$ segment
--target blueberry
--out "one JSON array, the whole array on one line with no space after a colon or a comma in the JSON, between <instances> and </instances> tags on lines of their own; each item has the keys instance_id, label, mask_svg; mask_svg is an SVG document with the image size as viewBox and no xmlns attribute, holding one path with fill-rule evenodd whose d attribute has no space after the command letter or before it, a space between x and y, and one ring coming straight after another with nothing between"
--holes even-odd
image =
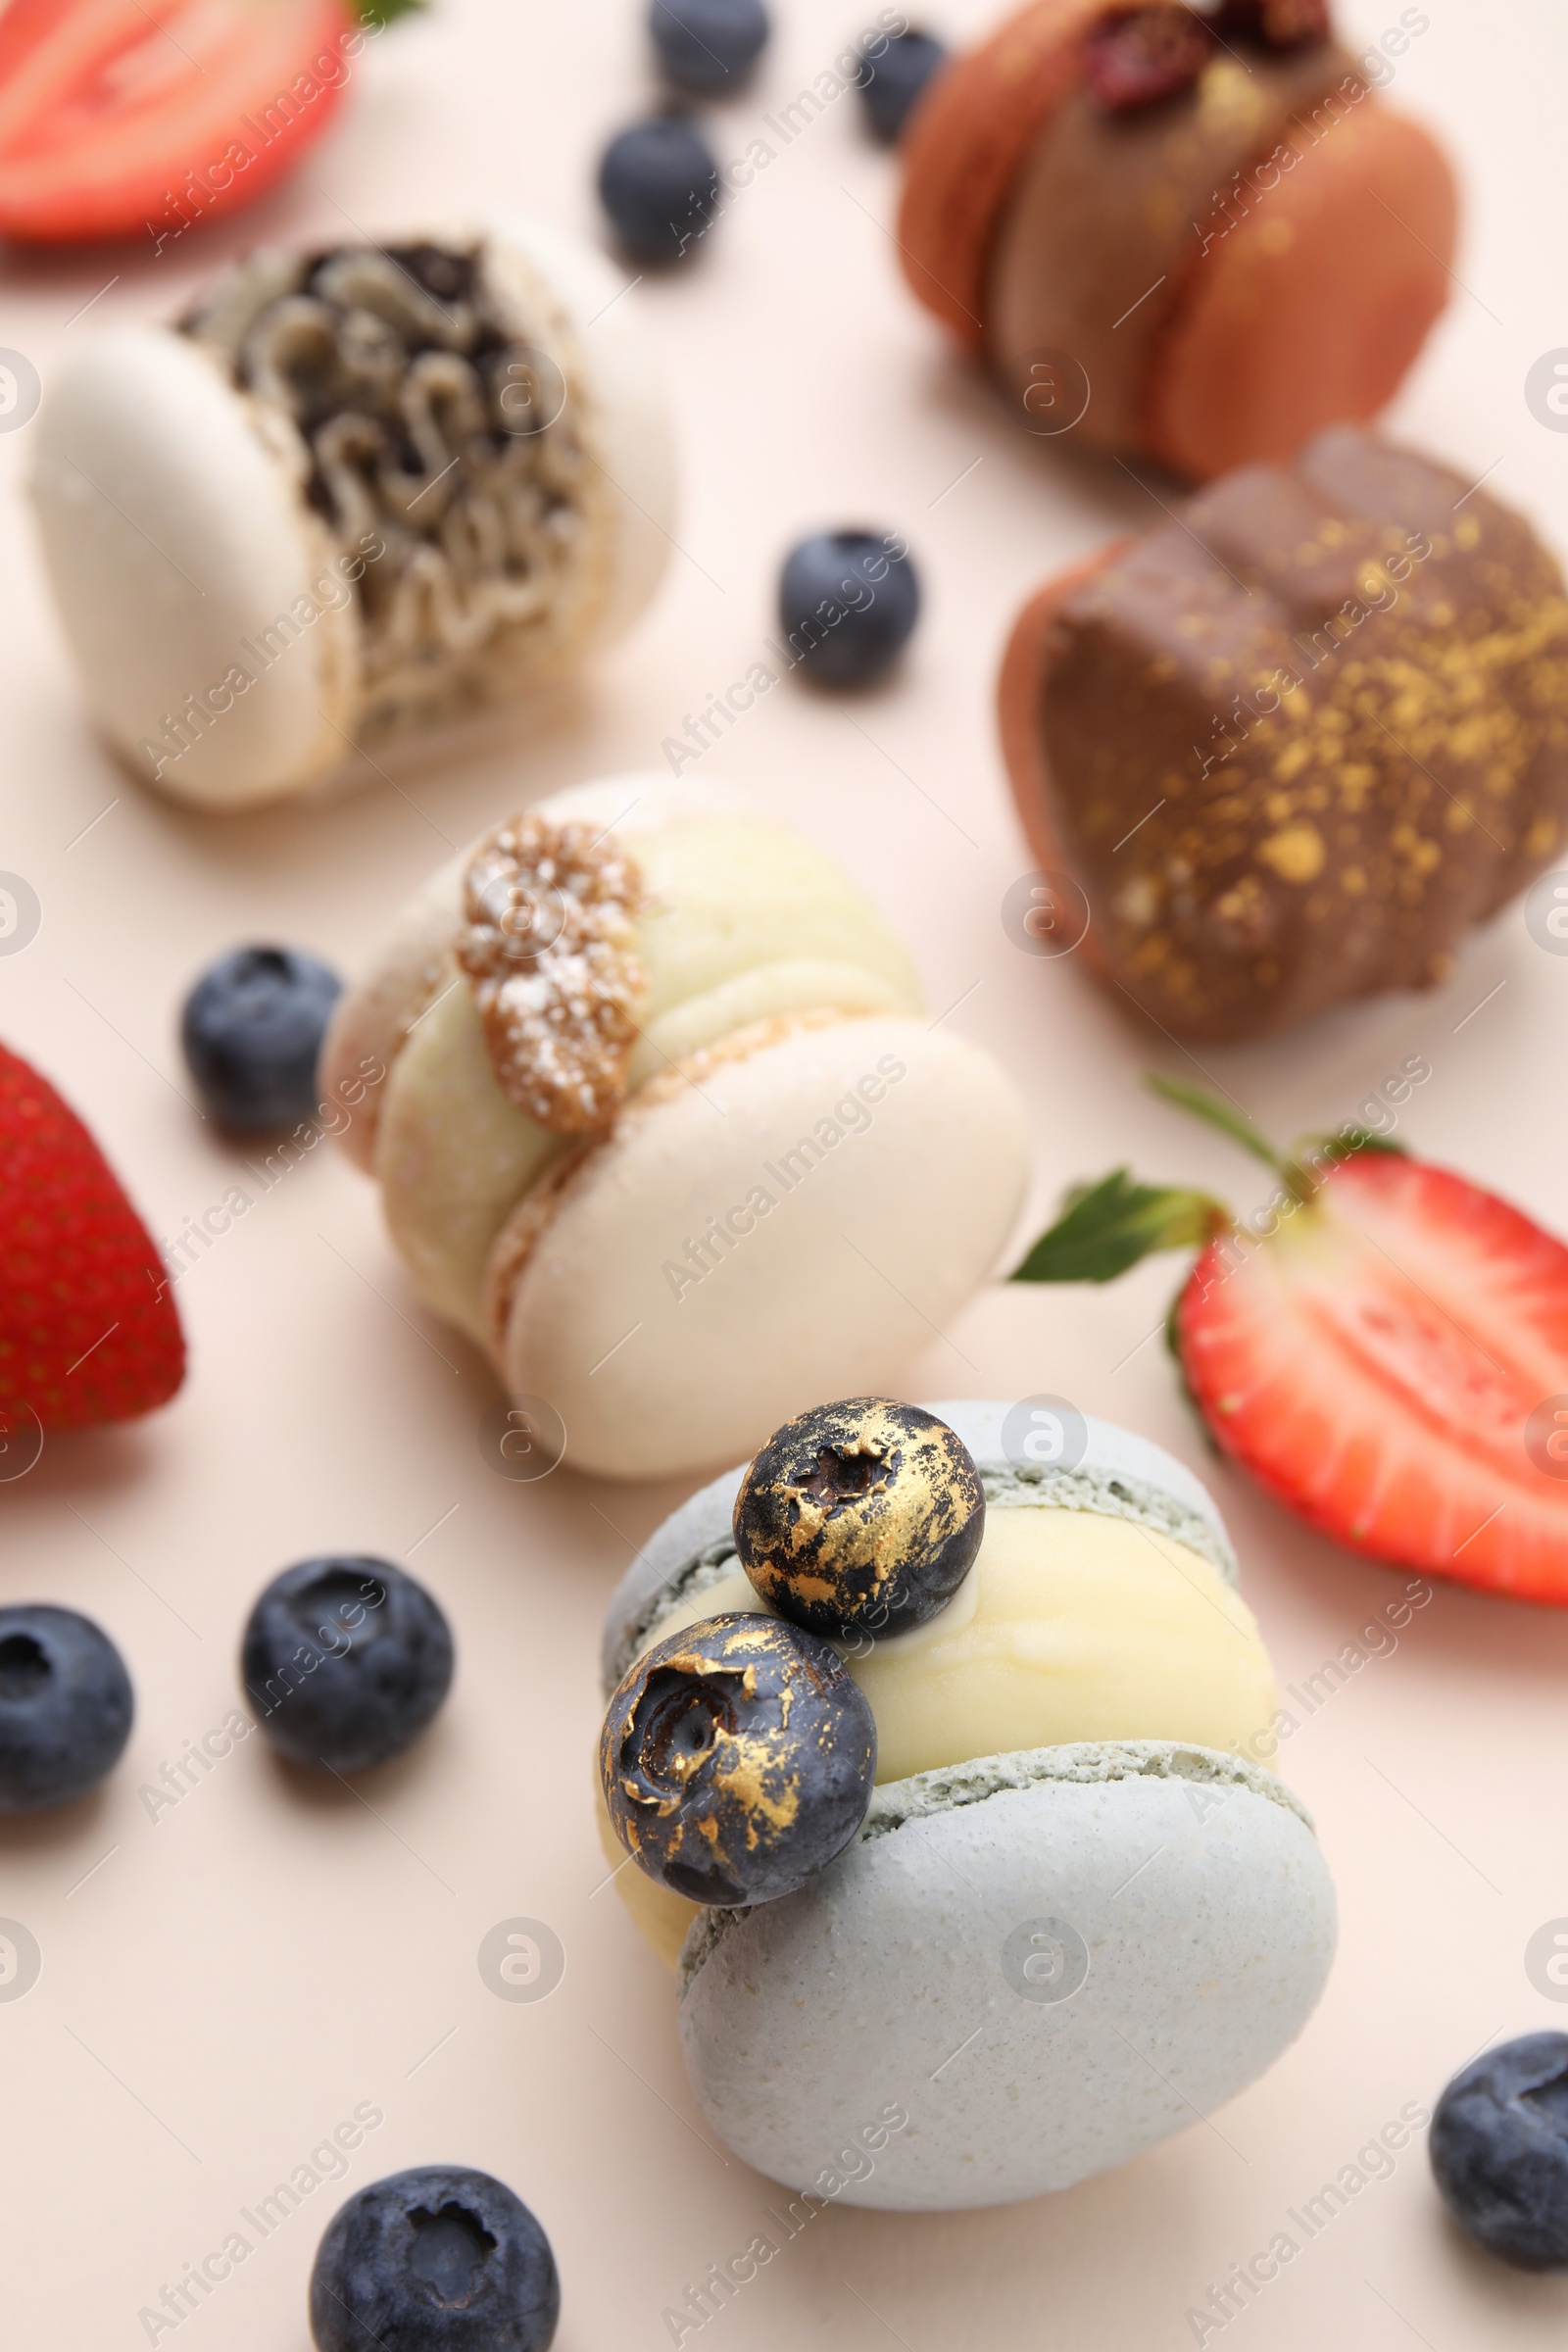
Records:
<instances>
[{"instance_id":1,"label":"blueberry","mask_svg":"<svg viewBox=\"0 0 1568 2352\"><path fill-rule=\"evenodd\" d=\"M1493 2049L1461 2071L1445 2088L1433 2116L1429 2153L1439 2188L1454 2222L1488 2250L1518 2269L1533 2271L1568 2269L1568 2034L1538 2032Z\"/></svg>"},{"instance_id":2,"label":"blueberry","mask_svg":"<svg viewBox=\"0 0 1568 2352\"><path fill-rule=\"evenodd\" d=\"M893 144L901 135L919 96L949 56L944 43L922 31L910 30L891 37L880 56L865 52L860 89L861 102L873 133L886 143Z\"/></svg>"},{"instance_id":3,"label":"blueberry","mask_svg":"<svg viewBox=\"0 0 1568 2352\"><path fill-rule=\"evenodd\" d=\"M134 1708L131 1684L118 1649L97 1625L79 1613L45 1604L24 1604L0 1608L0 1814L28 1813L70 1802L100 1783L117 1763L128 1740Z\"/></svg>"},{"instance_id":4,"label":"blueberry","mask_svg":"<svg viewBox=\"0 0 1568 2352\"><path fill-rule=\"evenodd\" d=\"M779 613L782 630L813 678L829 686L858 685L872 680L890 667L913 632L919 610L919 584L905 543L894 534L883 536L860 530L843 530L808 537L796 546L785 561L780 583Z\"/></svg>"},{"instance_id":5,"label":"blueberry","mask_svg":"<svg viewBox=\"0 0 1568 2352\"><path fill-rule=\"evenodd\" d=\"M252 947L230 952L202 974L185 1001L181 1026L182 1050L207 1110L220 1125L241 1132L271 1133L313 1118L318 1108L317 1068L323 1035L342 985L336 974L313 956L289 948Z\"/></svg>"},{"instance_id":6,"label":"blueberry","mask_svg":"<svg viewBox=\"0 0 1568 2352\"><path fill-rule=\"evenodd\" d=\"M855 1837L868 1807L874 1780L877 1733L869 1704L833 1647L813 1635L762 1613L733 1612L704 1621L654 1645L625 1676L611 1700L600 1742L601 1779L609 1813L619 1839L648 1875L694 1902L734 1907L771 1901L796 1890L827 1866Z\"/></svg>"},{"instance_id":7,"label":"blueberry","mask_svg":"<svg viewBox=\"0 0 1568 2352\"><path fill-rule=\"evenodd\" d=\"M710 98L742 87L769 38L770 25L763 0L653 0L649 22L660 64L667 79L683 92Z\"/></svg>"},{"instance_id":8,"label":"blueberry","mask_svg":"<svg viewBox=\"0 0 1568 2352\"><path fill-rule=\"evenodd\" d=\"M448 1694L455 1652L446 1617L428 1592L403 1570L379 1558L351 1555L309 1559L280 1573L262 1591L246 1627L241 1653L242 1679L277 1752L292 1762L351 1773L381 1763L409 1747L423 1732Z\"/></svg>"},{"instance_id":9,"label":"blueberry","mask_svg":"<svg viewBox=\"0 0 1568 2352\"><path fill-rule=\"evenodd\" d=\"M600 195L626 256L647 265L675 263L704 232L718 203L718 176L713 157L702 137L688 124L674 118L659 118L631 126L613 138L605 152L599 174Z\"/></svg>"},{"instance_id":10,"label":"blueberry","mask_svg":"<svg viewBox=\"0 0 1568 2352\"><path fill-rule=\"evenodd\" d=\"M556 2334L561 2299L557 2268L548 2237L536 2218L507 2185L485 2173L465 2167L436 2165L410 2169L368 2185L339 2210L322 2236L311 2277L310 2320L317 2352L547 2352Z\"/></svg>"},{"instance_id":11,"label":"blueberry","mask_svg":"<svg viewBox=\"0 0 1568 2352\"><path fill-rule=\"evenodd\" d=\"M734 1508L733 1531L739 1558L757 1592L781 1615L824 1637L899 1635L928 1621L947 1605L968 1573L983 1539L986 1507L983 1487L969 1452L949 1426L916 1406L874 1398L856 1398L811 1409L770 1437L748 1468Z\"/></svg>"}]
</instances>

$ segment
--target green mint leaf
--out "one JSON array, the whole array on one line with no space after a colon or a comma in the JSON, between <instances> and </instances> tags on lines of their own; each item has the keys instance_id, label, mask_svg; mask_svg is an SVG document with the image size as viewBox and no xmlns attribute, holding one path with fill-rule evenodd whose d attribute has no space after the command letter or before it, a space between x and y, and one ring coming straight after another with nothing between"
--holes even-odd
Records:
<instances>
[{"instance_id":1,"label":"green mint leaf","mask_svg":"<svg viewBox=\"0 0 1568 2352\"><path fill-rule=\"evenodd\" d=\"M363 24L369 29L379 31L404 16L423 10L427 0L355 0L358 14Z\"/></svg>"},{"instance_id":2,"label":"green mint leaf","mask_svg":"<svg viewBox=\"0 0 1568 2352\"><path fill-rule=\"evenodd\" d=\"M1230 1222L1227 1210L1210 1197L1188 1190L1151 1188L1137 1183L1123 1167L1092 1187L1080 1187L1068 1195L1059 1220L1039 1240L1010 1278L1016 1282L1109 1282L1155 1250L1203 1246Z\"/></svg>"},{"instance_id":3,"label":"green mint leaf","mask_svg":"<svg viewBox=\"0 0 1568 2352\"><path fill-rule=\"evenodd\" d=\"M1286 1164L1268 1140L1244 1112L1206 1090L1158 1073L1147 1073L1147 1083L1152 1091L1179 1107L1202 1119L1278 1172Z\"/></svg>"}]
</instances>

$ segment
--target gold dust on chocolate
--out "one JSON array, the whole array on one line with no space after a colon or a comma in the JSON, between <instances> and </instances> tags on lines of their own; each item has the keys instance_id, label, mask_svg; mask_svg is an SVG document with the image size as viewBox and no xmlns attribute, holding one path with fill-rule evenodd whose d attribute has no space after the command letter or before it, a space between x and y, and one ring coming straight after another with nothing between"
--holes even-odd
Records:
<instances>
[{"instance_id":1,"label":"gold dust on chocolate","mask_svg":"<svg viewBox=\"0 0 1568 2352\"><path fill-rule=\"evenodd\" d=\"M610 1818L622 1844L647 1874L696 1903L734 1907L776 1899L806 1884L841 1852L863 1821L875 1779L876 1734L870 1706L831 1646L808 1633L760 1613L732 1612L701 1623L657 1644L626 1673L610 1703L599 1743L601 1782Z\"/></svg>"},{"instance_id":2,"label":"gold dust on chocolate","mask_svg":"<svg viewBox=\"0 0 1568 2352\"><path fill-rule=\"evenodd\" d=\"M1177 1036L1225 1041L1269 1033L1356 997L1443 979L1460 939L1546 868L1568 836L1568 602L1558 566L1523 519L1447 469L1355 428L1337 428L1311 444L1292 469L1252 466L1212 487L1078 590L1064 605L1048 651L1040 712L1053 825L1066 864L1091 900L1095 940L1113 977L1133 1000Z\"/></svg>"},{"instance_id":3,"label":"gold dust on chocolate","mask_svg":"<svg viewBox=\"0 0 1568 2352\"><path fill-rule=\"evenodd\" d=\"M508 1100L550 1133L579 1136L608 1126L625 1097L630 1057L639 1033L636 1014L648 988L634 922L644 897L639 869L624 850L585 822L555 823L531 811L497 829L476 852L464 878L464 923L456 944L457 959L472 990L497 1081Z\"/></svg>"},{"instance_id":4,"label":"gold dust on chocolate","mask_svg":"<svg viewBox=\"0 0 1568 2352\"><path fill-rule=\"evenodd\" d=\"M750 1464L735 1504L733 1530L739 1558L757 1592L783 1616L825 1636L886 1638L911 1630L945 1608L969 1571L983 1536L986 1504L978 1471L955 1431L921 1408L883 1398L854 1398L812 1409L777 1431Z\"/></svg>"}]
</instances>

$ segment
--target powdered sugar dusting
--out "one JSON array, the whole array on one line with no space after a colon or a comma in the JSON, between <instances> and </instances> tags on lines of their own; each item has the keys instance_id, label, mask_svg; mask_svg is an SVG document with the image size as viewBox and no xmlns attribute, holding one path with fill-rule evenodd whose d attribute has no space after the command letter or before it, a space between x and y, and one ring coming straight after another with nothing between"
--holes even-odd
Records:
<instances>
[{"instance_id":1,"label":"powdered sugar dusting","mask_svg":"<svg viewBox=\"0 0 1568 2352\"><path fill-rule=\"evenodd\" d=\"M610 1124L625 1096L629 1060L639 1033L634 1012L648 986L633 921L645 899L639 868L618 845L599 839L584 822L554 823L531 811L495 830L475 854L465 878L464 924L456 944L459 964L470 983L497 1079L508 1100L551 1133L583 1134Z\"/></svg>"}]
</instances>

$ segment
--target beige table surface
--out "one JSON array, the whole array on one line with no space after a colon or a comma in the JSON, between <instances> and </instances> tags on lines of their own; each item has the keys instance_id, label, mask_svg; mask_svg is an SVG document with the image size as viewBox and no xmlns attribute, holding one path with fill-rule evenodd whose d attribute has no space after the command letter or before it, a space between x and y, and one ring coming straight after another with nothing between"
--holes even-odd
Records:
<instances>
[{"instance_id":1,"label":"beige table surface","mask_svg":"<svg viewBox=\"0 0 1568 2352\"><path fill-rule=\"evenodd\" d=\"M391 2169L439 2158L493 2169L538 2208L564 2276L561 2352L653 2352L687 2282L746 2246L774 2191L699 2132L677 2056L672 1989L601 1881L589 1800L599 1620L613 1580L683 1489L507 1483L481 1458L477 1426L497 1392L477 1358L414 1305L366 1183L322 1151L280 1184L178 1287L193 1374L173 1407L139 1429L51 1444L34 1473L0 1490L0 1596L67 1601L99 1617L125 1650L140 1702L130 1751L105 1790L62 1817L0 1833L0 1910L37 1937L42 1977L0 2014L0 2339L20 2352L112 2352L149 2340L138 2315L363 2104L384 2119L177 2330L181 2352L305 2352L304 2291L319 2230L346 2191ZM990 684L1009 613L1048 569L1157 512L1127 476L1015 435L903 292L887 234L895 177L844 100L776 158L679 280L640 290L676 393L687 470L679 546L657 609L593 680L516 731L318 809L207 822L163 807L118 770L85 730L20 497L28 432L0 436L0 865L26 875L44 906L40 936L0 967L0 1035L39 1061L90 1119L159 1233L222 1197L236 1160L183 1099L174 1014L195 969L237 939L282 936L352 967L435 859L517 802L577 778L650 763L682 714L745 670L764 633L780 550L812 524L864 517L909 535L927 587L926 622L899 682L850 705L775 690L710 760L842 857L918 949L932 1004L1007 1064L1030 1100L1037 1160L1027 1232L1070 1180L1119 1161L1257 1197L1250 1164L1139 1091L1140 1068L1181 1058L1119 1020L1074 965L1020 956L999 920L1005 890L1028 866L992 739ZM928 2219L825 2211L702 2334L738 2352L903 2343L911 2352L1025 2343L1152 2352L1196 2340L1185 2313L1392 2119L1495 2035L1568 2024L1525 1975L1528 1938L1568 1909L1562 1789L1568 1759L1568 1619L1446 1589L1307 1720L1284 1752L1289 1778L1315 1810L1343 1897L1343 1946L1324 2003L1298 2047L1235 2105L1119 2174L1017 2209ZM184 249L3 265L0 338L49 373L73 336L170 312L224 255L262 236L329 238L468 204L524 204L597 235L591 176L601 137L642 102L643 53L632 0L440 0L430 20L379 44L342 127L266 206ZM1453 307L1396 414L1398 425L1568 537L1568 444L1534 421L1522 394L1529 364L1568 338L1562 124L1568 25L1548 0L1428 0L1432 24L1399 65L1396 95L1440 126L1462 160L1470 211ZM1516 909L1468 947L1442 992L1362 1008L1271 1050L1211 1055L1210 1067L1276 1133L1337 1124L1412 1053L1434 1072L1403 1114L1402 1136L1565 1228L1562 1057L1568 964L1539 951ZM154 1822L138 1788L237 1703L236 1640L253 1593L283 1563L333 1545L410 1558L453 1615L460 1662L452 1702L419 1749L356 1789L303 1788L251 1740ZM1568 2288L1486 2264L1446 2228L1418 2140L1307 2246L1223 2337L1260 2349L1543 2346L1562 2340ZM908 1374L909 1395L1061 1393L1207 1465L1152 1329L1177 1273L1169 1260L1105 1293L991 1292ZM1396 1594L1397 1581L1303 1533L1224 1470L1211 1472L1283 1681L1300 1685ZM867 0L777 0L778 34L756 90L711 118L726 158L873 17ZM495 1998L476 1963L487 1931L519 1915L549 1923L567 1955L560 1988L531 2006ZM1363 40L1397 19L1394 0L1345 0ZM946 30L982 25L982 0L945 0Z\"/></svg>"}]
</instances>

